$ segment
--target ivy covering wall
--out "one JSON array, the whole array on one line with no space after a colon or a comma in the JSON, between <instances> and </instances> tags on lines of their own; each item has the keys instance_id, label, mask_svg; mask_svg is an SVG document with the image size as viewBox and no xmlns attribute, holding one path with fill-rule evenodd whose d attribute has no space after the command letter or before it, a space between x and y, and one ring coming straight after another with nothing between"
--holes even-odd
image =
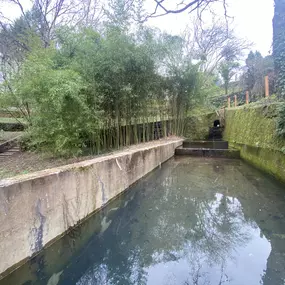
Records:
<instances>
[{"instance_id":1,"label":"ivy covering wall","mask_svg":"<svg viewBox=\"0 0 285 285\"><path fill-rule=\"evenodd\" d=\"M285 99L285 0L274 0L275 4L275 9L273 23L273 52L275 68L276 76L276 84L278 96L283 99Z\"/></svg>"},{"instance_id":2,"label":"ivy covering wall","mask_svg":"<svg viewBox=\"0 0 285 285\"><path fill-rule=\"evenodd\" d=\"M285 139L278 137L276 130L276 120L278 116L278 110L280 103L266 106L250 107L242 107L226 110L226 125L224 135L224 139L228 141L231 147L234 147L241 150L241 157L257 167L269 173L285 183Z\"/></svg>"}]
</instances>

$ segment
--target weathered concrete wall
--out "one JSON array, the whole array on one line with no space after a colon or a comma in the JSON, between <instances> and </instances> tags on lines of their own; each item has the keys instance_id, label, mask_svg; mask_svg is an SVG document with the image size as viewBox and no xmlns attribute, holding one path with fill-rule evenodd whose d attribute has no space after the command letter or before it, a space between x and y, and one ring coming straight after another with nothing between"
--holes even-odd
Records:
<instances>
[{"instance_id":1,"label":"weathered concrete wall","mask_svg":"<svg viewBox=\"0 0 285 285\"><path fill-rule=\"evenodd\" d=\"M242 158L253 164L257 167L269 173L285 183L285 152L284 154L285 141L276 136L276 123L275 121L277 105L273 104L268 106L248 107L242 107L226 110L226 126L224 134L224 139L229 141L230 146L240 149L240 153Z\"/></svg>"},{"instance_id":2,"label":"weathered concrete wall","mask_svg":"<svg viewBox=\"0 0 285 285\"><path fill-rule=\"evenodd\" d=\"M1 181L0 190L0 272L8 273L15 265L20 263L40 250L47 244L64 233L67 229L80 221L126 189L132 184L174 155L175 148L183 144L181 139L174 139L135 149L70 165L4 180Z\"/></svg>"}]
</instances>

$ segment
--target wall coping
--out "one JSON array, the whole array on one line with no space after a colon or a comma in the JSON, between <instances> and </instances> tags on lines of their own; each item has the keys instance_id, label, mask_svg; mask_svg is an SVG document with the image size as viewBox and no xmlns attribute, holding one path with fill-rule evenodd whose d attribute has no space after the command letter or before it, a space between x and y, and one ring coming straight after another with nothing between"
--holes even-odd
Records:
<instances>
[{"instance_id":1,"label":"wall coping","mask_svg":"<svg viewBox=\"0 0 285 285\"><path fill-rule=\"evenodd\" d=\"M4 187L10 186L14 184L45 177L51 175L57 174L74 170L78 168L90 166L98 162L100 162L115 158L119 158L128 155L141 151L147 150L175 143L181 143L185 140L181 138L174 138L176 139L171 139L154 141L130 146L127 150L119 150L109 154L78 162L57 167L53 168L50 168L30 173L7 178L0 180L0 190Z\"/></svg>"}]
</instances>

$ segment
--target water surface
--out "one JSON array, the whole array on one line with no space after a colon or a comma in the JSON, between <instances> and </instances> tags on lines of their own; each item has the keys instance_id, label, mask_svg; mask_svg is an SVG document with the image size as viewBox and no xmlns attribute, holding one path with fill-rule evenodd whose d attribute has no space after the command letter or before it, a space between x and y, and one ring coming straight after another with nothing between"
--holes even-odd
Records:
<instances>
[{"instance_id":1,"label":"water surface","mask_svg":"<svg viewBox=\"0 0 285 285\"><path fill-rule=\"evenodd\" d=\"M117 284L128 285L134 284L165 285L179 284L184 285L220 285L224 284L241 285L285 285L285 186L239 160L211 159L181 157L172 159L140 181L130 189L84 223L41 253L28 263L0 282L0 285L30 285L34 284L45 285L113 285Z\"/></svg>"}]
</instances>

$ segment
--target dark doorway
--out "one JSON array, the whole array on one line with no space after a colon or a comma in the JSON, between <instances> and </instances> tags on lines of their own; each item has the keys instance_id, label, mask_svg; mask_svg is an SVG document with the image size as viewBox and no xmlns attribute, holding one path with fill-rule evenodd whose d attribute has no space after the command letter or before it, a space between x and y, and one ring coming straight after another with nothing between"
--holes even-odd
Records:
<instances>
[{"instance_id":1,"label":"dark doorway","mask_svg":"<svg viewBox=\"0 0 285 285\"><path fill-rule=\"evenodd\" d=\"M215 120L214 123L214 127L220 127L221 126L220 121L221 120Z\"/></svg>"}]
</instances>

